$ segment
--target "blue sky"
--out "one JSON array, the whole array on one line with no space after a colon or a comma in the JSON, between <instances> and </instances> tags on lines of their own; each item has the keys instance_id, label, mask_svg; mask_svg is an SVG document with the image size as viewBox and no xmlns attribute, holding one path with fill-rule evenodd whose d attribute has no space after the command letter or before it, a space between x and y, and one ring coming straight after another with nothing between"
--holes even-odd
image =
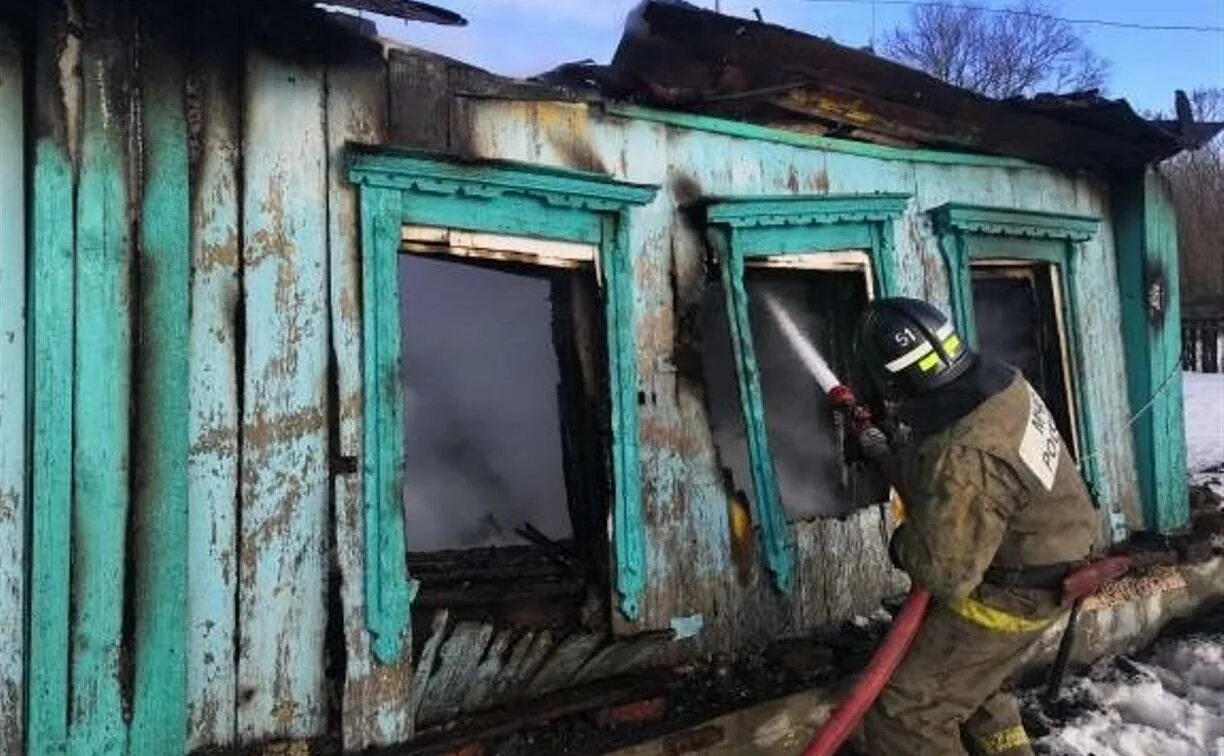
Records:
<instances>
[{"instance_id":1,"label":"blue sky","mask_svg":"<svg viewBox=\"0 0 1224 756\"><path fill-rule=\"evenodd\" d=\"M544 71L560 63L588 58L607 63L616 48L626 14L639 0L431 0L437 4L464 14L470 21L469 27L455 28L380 20L385 35L507 75L524 76ZM1172 110L1173 89L1224 85L1224 33L1140 30L1079 26L1091 46L1112 64L1107 94L1128 99L1136 108ZM872 36L873 10L869 4L799 0L722 0L723 12L750 18L754 6L770 21L855 46L867 45ZM1071 18L1098 18L1136 23L1224 26L1224 0L1067 0L1058 5L1060 15ZM904 20L909 9L893 5L876 6L874 24L877 36ZM711 8L715 0L694 0ZM1004 5L996 0L989 5Z\"/></svg>"}]
</instances>

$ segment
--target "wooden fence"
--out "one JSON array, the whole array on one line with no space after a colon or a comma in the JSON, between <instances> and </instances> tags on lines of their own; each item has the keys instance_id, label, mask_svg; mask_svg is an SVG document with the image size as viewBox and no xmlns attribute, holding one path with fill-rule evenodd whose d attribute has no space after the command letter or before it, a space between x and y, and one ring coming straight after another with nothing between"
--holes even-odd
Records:
<instances>
[{"instance_id":1,"label":"wooden fence","mask_svg":"<svg viewBox=\"0 0 1224 756\"><path fill-rule=\"evenodd\" d=\"M1188 319L1182 320L1182 368L1187 371L1214 373L1224 372L1224 317Z\"/></svg>"}]
</instances>

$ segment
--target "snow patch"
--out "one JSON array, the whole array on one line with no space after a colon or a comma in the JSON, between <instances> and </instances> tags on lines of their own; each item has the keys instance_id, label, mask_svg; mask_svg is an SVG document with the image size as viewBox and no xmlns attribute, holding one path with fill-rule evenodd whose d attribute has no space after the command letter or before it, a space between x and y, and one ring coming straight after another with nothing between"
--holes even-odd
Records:
<instances>
[{"instance_id":1,"label":"snow patch","mask_svg":"<svg viewBox=\"0 0 1224 756\"><path fill-rule=\"evenodd\" d=\"M1065 756L1218 756L1224 753L1224 633L1164 640L1141 662L1120 655L1094 664L1086 676L1073 681L1064 692L1060 703L1080 710L1061 727L1039 714L1052 731L1035 741L1037 752ZM1025 696L1030 711L1040 708L1034 691Z\"/></svg>"},{"instance_id":2,"label":"snow patch","mask_svg":"<svg viewBox=\"0 0 1224 756\"><path fill-rule=\"evenodd\" d=\"M1224 465L1224 373L1210 374L1187 372L1183 374L1184 382L1184 407L1187 450L1187 464L1190 472L1201 472Z\"/></svg>"}]
</instances>

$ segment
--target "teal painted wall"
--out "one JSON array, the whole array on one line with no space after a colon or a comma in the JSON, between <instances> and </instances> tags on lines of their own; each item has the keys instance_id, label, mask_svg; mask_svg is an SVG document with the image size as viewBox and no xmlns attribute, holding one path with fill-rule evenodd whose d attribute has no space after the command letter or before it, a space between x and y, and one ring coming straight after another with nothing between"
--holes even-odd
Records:
<instances>
[{"instance_id":1,"label":"teal painted wall","mask_svg":"<svg viewBox=\"0 0 1224 756\"><path fill-rule=\"evenodd\" d=\"M240 3L83 0L72 5L48 0L29 25L35 87L23 102L22 60L14 29L0 21L0 521L0 751L19 754L24 723L29 753L146 754L326 735L338 715L346 744L355 749L401 741L412 731L405 705L411 666L378 667L366 643L363 618L360 476L338 470L332 453L358 457L360 438L360 265L355 192L345 176L345 143L382 140L386 130L386 64L378 46L328 37L343 56L298 45L322 17L296 2L252 18ZM23 643L23 576L29 572L29 648ZM328 665L328 646L347 645L343 664ZM22 228L27 187L32 199L29 228ZM344 670L334 689L328 670ZM69 25L77 11L86 25Z\"/></svg>"},{"instance_id":2,"label":"teal painted wall","mask_svg":"<svg viewBox=\"0 0 1224 756\"><path fill-rule=\"evenodd\" d=\"M799 556L796 591L790 600L774 591L760 563L747 581L739 582L731 565L726 503L716 464L700 377L676 367L704 281L704 242L677 208L704 197L792 194L907 193L913 198L895 230L900 290L948 307L948 283L938 245L925 211L949 202L1095 216L1106 220L1099 234L1080 248L1077 300L1092 304L1077 311L1074 325L1086 348L1082 380L1101 472L1103 507L1118 509L1134 526L1141 522L1133 448L1126 426L1129 409L1108 188L1094 179L1004 160L977 160L971 165L949 164L947 156L873 148L831 151L778 141L715 133L718 127L697 119L698 128L606 115L584 105L471 100L465 103L466 134L451 137L476 155L605 171L615 178L664 186L653 204L630 213L639 339L638 378L647 401L640 409L649 575L642 627L668 627L672 619L701 613L705 618L704 646L723 649L867 610L899 584L883 556L879 517L873 510L844 521L824 520L791 525Z\"/></svg>"}]
</instances>

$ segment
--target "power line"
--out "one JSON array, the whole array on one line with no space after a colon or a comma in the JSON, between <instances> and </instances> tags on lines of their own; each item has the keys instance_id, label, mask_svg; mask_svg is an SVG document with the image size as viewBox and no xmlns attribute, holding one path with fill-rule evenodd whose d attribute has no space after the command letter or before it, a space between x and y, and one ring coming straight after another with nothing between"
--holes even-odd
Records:
<instances>
[{"instance_id":1,"label":"power line","mask_svg":"<svg viewBox=\"0 0 1224 756\"><path fill-rule=\"evenodd\" d=\"M1056 20L1071 24L1100 26L1115 28L1158 31L1176 31L1224 33L1224 26L1163 24L1143 24L1105 19L1083 18L1069 18L1033 11L1019 9L995 8L977 5L915 0L804 0L813 3L831 3L905 6L962 8L992 13L1050 20Z\"/></svg>"}]
</instances>

